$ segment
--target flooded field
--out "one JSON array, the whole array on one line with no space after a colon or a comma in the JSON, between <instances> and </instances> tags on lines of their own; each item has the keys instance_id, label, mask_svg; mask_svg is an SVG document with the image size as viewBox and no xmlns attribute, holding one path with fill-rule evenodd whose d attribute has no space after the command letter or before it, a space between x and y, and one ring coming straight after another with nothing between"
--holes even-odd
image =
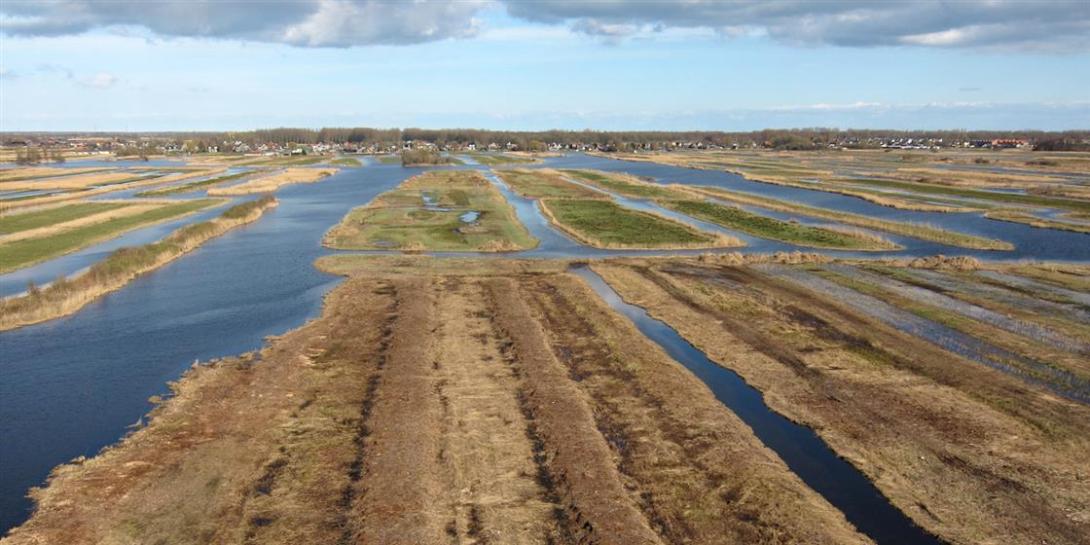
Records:
<instances>
[{"instance_id":1,"label":"flooded field","mask_svg":"<svg viewBox=\"0 0 1090 545\"><path fill-rule=\"evenodd\" d=\"M65 466L36 498L41 509L4 543L32 543L81 536L94 542L127 528L146 541L208 542L241 532L257 543L292 543L302 535L380 543L391 530L424 542L506 535L518 543L571 543L606 534L628 543L718 543L727 535L740 542L873 543L1080 543L1088 529L1090 494L1083 469L1090 412L1090 234L986 218L987 201L967 195L916 194L885 186L899 206L832 191L752 179L713 168L573 155L537 158L473 155L455 167L407 168L369 160L316 182L274 188L279 206L63 318L1 333L0 435L21 440L0 442L0 530L22 525L32 513L27 489L44 484L52 468L131 437L92 460ZM189 168L179 161L140 163L165 177L53 192L0 194L20 201L93 191L39 207L105 202L193 201L275 172L325 168L320 161ZM156 242L177 229L213 218L255 194L88 244L74 251L0 275L0 295L11 297L85 270L119 248ZM846 179L867 169L816 163L779 166L795 178ZM985 188L996 194L1030 196L1017 177L1038 175L1031 169L1007 170L1009 187ZM155 492L215 482L206 501ZM964 235L956 244L917 230L921 225ZM84 501L109 481L114 503ZM117 162L72 162L62 168L116 169ZM959 211L924 210L920 203L948 206L957 200ZM995 249L973 248L967 237L994 242ZM1048 203L1034 213L1071 211ZM967 176L955 187L978 190ZM417 474L410 487L395 475ZM862 217L836 222L837 212ZM1078 175L1055 175L1078 186Z\"/></svg>"}]
</instances>

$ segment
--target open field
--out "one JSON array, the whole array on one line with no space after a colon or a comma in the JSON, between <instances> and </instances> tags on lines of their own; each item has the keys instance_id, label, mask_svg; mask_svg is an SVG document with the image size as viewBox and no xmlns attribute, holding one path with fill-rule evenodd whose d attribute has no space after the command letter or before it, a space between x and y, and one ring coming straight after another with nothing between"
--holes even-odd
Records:
<instances>
[{"instance_id":1,"label":"open field","mask_svg":"<svg viewBox=\"0 0 1090 545\"><path fill-rule=\"evenodd\" d=\"M40 505L33 518L3 542L12 545L52 542L279 543L551 543L555 544L762 543L869 544L828 503L807 487L694 377L554 262L521 265L500 261L471 265L459 260L417 270L413 258L349 259L364 266L329 296L321 319L273 340L261 352L196 367L174 386L175 396L161 404L148 425L97 457L57 468L48 487L33 493Z\"/></svg>"},{"instance_id":2,"label":"open field","mask_svg":"<svg viewBox=\"0 0 1090 545\"><path fill-rule=\"evenodd\" d=\"M371 203L353 210L325 236L325 245L340 249L399 249L405 251L508 251L532 248L538 243L526 230L500 192L477 171L432 171L409 178L396 189L382 194Z\"/></svg>"},{"instance_id":3,"label":"open field","mask_svg":"<svg viewBox=\"0 0 1090 545\"><path fill-rule=\"evenodd\" d=\"M505 169L496 171L497 175L515 191L525 197L538 199L547 198L551 199L564 198L589 199L602 199L607 198L604 194L565 180L559 172L549 169Z\"/></svg>"},{"instance_id":4,"label":"open field","mask_svg":"<svg viewBox=\"0 0 1090 545\"><path fill-rule=\"evenodd\" d=\"M699 187L677 186L697 193L745 205L750 205L827 220L869 229L873 229L954 246L966 248L997 250L1008 250L1014 248L1010 243L961 233L923 224L884 220L861 215L815 207L797 203L712 187Z\"/></svg>"},{"instance_id":5,"label":"open field","mask_svg":"<svg viewBox=\"0 0 1090 545\"><path fill-rule=\"evenodd\" d=\"M0 244L0 273L18 269L67 253L72 252L95 243L113 238L127 231L152 224L177 218L223 202L218 199L202 199L159 205L135 214L111 218L101 222L83 225L71 230L66 230L35 238L28 238L8 243Z\"/></svg>"},{"instance_id":6,"label":"open field","mask_svg":"<svg viewBox=\"0 0 1090 545\"><path fill-rule=\"evenodd\" d=\"M228 209L220 216L211 220L181 227L160 241L138 247L123 248L114 252L102 261L91 266L87 271L68 278L58 279L45 288L32 287L26 295L0 300L0 331L49 320L74 313L87 304L107 293L119 289L136 277L158 268L206 242L239 226L255 221L261 217L266 209L277 206L277 201L270 195L260 199L240 204Z\"/></svg>"},{"instance_id":7,"label":"open field","mask_svg":"<svg viewBox=\"0 0 1090 545\"><path fill-rule=\"evenodd\" d=\"M594 199L547 199L539 202L540 209L557 227L577 239L592 246L604 248L701 248L739 246L745 245L739 240L720 235L707 233L658 215L626 208L608 200Z\"/></svg>"},{"instance_id":8,"label":"open field","mask_svg":"<svg viewBox=\"0 0 1090 545\"><path fill-rule=\"evenodd\" d=\"M274 192L284 185L304 183L315 183L336 173L338 169L328 168L288 168L283 171L253 179L237 185L226 187L216 187L208 190L208 196L231 196Z\"/></svg>"},{"instance_id":9,"label":"open field","mask_svg":"<svg viewBox=\"0 0 1090 545\"><path fill-rule=\"evenodd\" d=\"M218 176L204 180L156 189L141 192L136 194L137 197L157 197L188 193L193 191L219 184L239 179L254 174L251 172L241 172L237 173Z\"/></svg>"},{"instance_id":10,"label":"open field","mask_svg":"<svg viewBox=\"0 0 1090 545\"><path fill-rule=\"evenodd\" d=\"M780 269L718 264L714 257L705 262L680 260L609 262L593 265L626 300L644 306L716 361L737 372L762 391L771 406L793 420L813 427L837 453L868 475L889 498L919 524L954 543L1083 543L1087 532L1090 491L1083 470L1087 447L1088 406L1053 395L1048 389L942 349L931 343L904 333L849 304L845 297L794 281L804 270L792 266L784 276Z\"/></svg>"}]
</instances>

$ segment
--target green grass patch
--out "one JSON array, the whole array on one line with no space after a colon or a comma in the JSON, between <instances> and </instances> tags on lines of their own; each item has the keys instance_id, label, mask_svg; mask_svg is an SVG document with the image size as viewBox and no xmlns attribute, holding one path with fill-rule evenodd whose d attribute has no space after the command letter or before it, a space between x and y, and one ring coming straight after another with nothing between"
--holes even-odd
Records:
<instances>
[{"instance_id":1,"label":"green grass patch","mask_svg":"<svg viewBox=\"0 0 1090 545\"><path fill-rule=\"evenodd\" d=\"M253 162L248 164L252 166L303 166L315 164L323 161L326 158L322 156L280 156L276 157L272 157Z\"/></svg>"},{"instance_id":2,"label":"green grass patch","mask_svg":"<svg viewBox=\"0 0 1090 545\"><path fill-rule=\"evenodd\" d=\"M564 173L601 188L628 197L640 199L673 199L682 198L676 191L651 183L630 181L620 177L592 171L582 170L563 170Z\"/></svg>"},{"instance_id":3,"label":"green grass patch","mask_svg":"<svg viewBox=\"0 0 1090 545\"><path fill-rule=\"evenodd\" d=\"M369 205L352 210L326 237L325 244L338 249L398 249L408 251L508 251L532 248L538 243L517 219L514 211L495 187L475 171L432 171L407 180L398 188L385 193ZM479 212L476 221L466 222L460 217L469 212Z\"/></svg>"},{"instance_id":4,"label":"green grass patch","mask_svg":"<svg viewBox=\"0 0 1090 545\"><path fill-rule=\"evenodd\" d=\"M361 167L362 163L358 159L350 157L339 157L328 162L329 164L338 166L349 167L353 168L356 167Z\"/></svg>"},{"instance_id":5,"label":"green grass patch","mask_svg":"<svg viewBox=\"0 0 1090 545\"><path fill-rule=\"evenodd\" d=\"M650 248L712 246L719 239L709 234L703 233L680 223L648 213L627 209L609 200L556 199L541 201L543 208L559 226L579 238L596 246L611 247L645 247Z\"/></svg>"},{"instance_id":6,"label":"green grass patch","mask_svg":"<svg viewBox=\"0 0 1090 545\"><path fill-rule=\"evenodd\" d=\"M606 197L598 192L566 180L554 172L546 172L531 170L502 170L497 173L512 189L520 194L529 198L548 198L552 199L563 198L591 199Z\"/></svg>"},{"instance_id":7,"label":"green grass patch","mask_svg":"<svg viewBox=\"0 0 1090 545\"><path fill-rule=\"evenodd\" d=\"M840 232L829 229L785 221L753 213L734 206L726 206L704 201L687 200L683 201L660 201L661 205L690 216L756 236L811 247L865 250L895 249L893 244L874 237Z\"/></svg>"},{"instance_id":8,"label":"green grass patch","mask_svg":"<svg viewBox=\"0 0 1090 545\"><path fill-rule=\"evenodd\" d=\"M136 194L137 197L158 197L186 193L198 190L202 188L238 179L254 173L251 172L242 172L233 174L216 177L210 179L193 182L176 186L169 187L141 192Z\"/></svg>"},{"instance_id":9,"label":"green grass patch","mask_svg":"<svg viewBox=\"0 0 1090 545\"><path fill-rule=\"evenodd\" d=\"M203 199L169 204L138 214L122 217L49 236L22 240L0 246L0 272L12 271L74 251L100 241L111 239L127 231L154 223L175 218L223 202L218 199Z\"/></svg>"},{"instance_id":10,"label":"green grass patch","mask_svg":"<svg viewBox=\"0 0 1090 545\"><path fill-rule=\"evenodd\" d=\"M0 235L5 235L67 222L88 216L121 208L130 205L129 203L109 202L83 202L38 211L0 216Z\"/></svg>"},{"instance_id":11,"label":"green grass patch","mask_svg":"<svg viewBox=\"0 0 1090 545\"><path fill-rule=\"evenodd\" d=\"M490 166L508 164L531 163L535 162L533 158L522 157L504 154L473 152L466 154L479 164Z\"/></svg>"}]
</instances>

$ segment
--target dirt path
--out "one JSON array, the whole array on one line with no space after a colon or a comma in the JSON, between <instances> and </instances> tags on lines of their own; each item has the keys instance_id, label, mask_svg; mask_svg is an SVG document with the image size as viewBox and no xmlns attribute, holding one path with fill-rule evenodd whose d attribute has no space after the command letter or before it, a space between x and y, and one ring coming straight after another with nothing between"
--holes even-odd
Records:
<instances>
[{"instance_id":1,"label":"dirt path","mask_svg":"<svg viewBox=\"0 0 1090 545\"><path fill-rule=\"evenodd\" d=\"M561 536L557 535L551 491L539 482L531 426L520 408L517 394L521 381L505 359L489 318L492 310L483 304L487 298L481 285L449 277L443 281L443 304L439 310L440 336L444 341L435 364L438 379L435 385L442 410L442 436L440 456L454 514L447 531L458 536L458 542L521 544L557 542Z\"/></svg>"}]
</instances>

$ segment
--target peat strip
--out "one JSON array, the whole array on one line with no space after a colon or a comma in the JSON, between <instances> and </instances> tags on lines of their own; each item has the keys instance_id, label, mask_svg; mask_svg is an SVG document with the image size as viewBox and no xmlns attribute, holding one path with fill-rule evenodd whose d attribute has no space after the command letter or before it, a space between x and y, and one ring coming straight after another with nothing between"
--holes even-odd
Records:
<instances>
[{"instance_id":1,"label":"peat strip","mask_svg":"<svg viewBox=\"0 0 1090 545\"><path fill-rule=\"evenodd\" d=\"M596 273L586 266L572 268L573 273L582 278L610 306L631 320L641 332L707 384L719 400L749 425L760 440L777 454L803 481L844 513L845 517L861 531L880 545L916 545L944 543L918 526L895 506L856 468L836 455L813 430L793 422L773 411L765 404L762 394L732 371L715 363L666 324L653 318L641 308L627 303Z\"/></svg>"},{"instance_id":2,"label":"peat strip","mask_svg":"<svg viewBox=\"0 0 1090 545\"><path fill-rule=\"evenodd\" d=\"M434 368L435 298L428 281L423 278L394 282L402 300L371 415L360 482L364 486L359 499L360 528L356 542L370 545L412 543L428 544L445 542L444 518L437 513L441 499L440 466L438 461L441 409L435 389Z\"/></svg>"}]
</instances>

